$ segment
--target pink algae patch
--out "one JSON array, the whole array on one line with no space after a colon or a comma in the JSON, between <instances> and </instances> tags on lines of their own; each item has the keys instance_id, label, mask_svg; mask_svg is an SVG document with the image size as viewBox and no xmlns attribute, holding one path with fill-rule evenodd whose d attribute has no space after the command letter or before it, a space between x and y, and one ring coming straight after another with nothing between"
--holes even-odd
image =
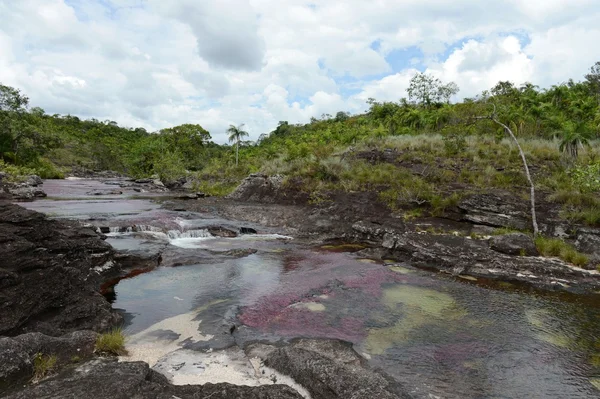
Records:
<instances>
[{"instance_id":1,"label":"pink algae patch","mask_svg":"<svg viewBox=\"0 0 600 399\"><path fill-rule=\"evenodd\" d=\"M407 281L407 276L392 272L384 265L359 262L345 254L331 253L308 253L301 257L295 256L292 262L294 266L292 270L283 275L279 284L271 294L263 296L254 303L243 308L238 317L243 324L256 329L285 336L302 336L336 338L354 342L358 342L366 337L366 328L364 324L375 309L381 305L382 284ZM324 311L314 311L301 307L292 305L306 302L315 302L324 305Z\"/></svg>"}]
</instances>

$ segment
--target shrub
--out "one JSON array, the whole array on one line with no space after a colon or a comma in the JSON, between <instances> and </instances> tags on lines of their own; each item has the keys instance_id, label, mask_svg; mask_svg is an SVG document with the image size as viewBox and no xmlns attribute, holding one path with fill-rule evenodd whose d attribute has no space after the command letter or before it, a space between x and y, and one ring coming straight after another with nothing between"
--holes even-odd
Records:
<instances>
[{"instance_id":1,"label":"shrub","mask_svg":"<svg viewBox=\"0 0 600 399\"><path fill-rule=\"evenodd\" d=\"M16 183L22 182L26 180L27 176L35 174L35 170L26 167L18 166L6 163L0 159L0 172L6 173L6 181Z\"/></svg>"},{"instance_id":2,"label":"shrub","mask_svg":"<svg viewBox=\"0 0 600 399\"><path fill-rule=\"evenodd\" d=\"M600 162L596 162L583 166L579 166L574 168L569 171L569 174L572 178L574 184L578 187L580 191L585 192L596 192L600 191Z\"/></svg>"},{"instance_id":3,"label":"shrub","mask_svg":"<svg viewBox=\"0 0 600 399\"><path fill-rule=\"evenodd\" d=\"M112 331L108 332L100 335L97 339L95 349L96 352L105 355L118 356L127 354L125 347L125 337L121 328L110 330Z\"/></svg>"},{"instance_id":4,"label":"shrub","mask_svg":"<svg viewBox=\"0 0 600 399\"><path fill-rule=\"evenodd\" d=\"M32 381L39 381L49 375L55 369L57 361L57 357L54 355L45 355L41 353L37 353L34 358L33 366L34 370Z\"/></svg>"}]
</instances>

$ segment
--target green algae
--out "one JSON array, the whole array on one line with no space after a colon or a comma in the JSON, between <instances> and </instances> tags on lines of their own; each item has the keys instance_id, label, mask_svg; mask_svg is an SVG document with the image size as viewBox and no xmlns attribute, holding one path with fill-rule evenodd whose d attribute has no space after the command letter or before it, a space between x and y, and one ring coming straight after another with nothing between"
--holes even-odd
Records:
<instances>
[{"instance_id":1,"label":"green algae","mask_svg":"<svg viewBox=\"0 0 600 399\"><path fill-rule=\"evenodd\" d=\"M365 258L358 259L359 262L372 264L379 263L378 261L372 259L366 258Z\"/></svg>"},{"instance_id":2,"label":"green algae","mask_svg":"<svg viewBox=\"0 0 600 399\"><path fill-rule=\"evenodd\" d=\"M413 271L407 268L400 266L392 266L388 268L390 270L397 273L404 274L410 274L414 273Z\"/></svg>"},{"instance_id":3,"label":"green algae","mask_svg":"<svg viewBox=\"0 0 600 399\"><path fill-rule=\"evenodd\" d=\"M600 378L592 378L591 377L590 382L596 389L600 391Z\"/></svg>"},{"instance_id":4,"label":"green algae","mask_svg":"<svg viewBox=\"0 0 600 399\"><path fill-rule=\"evenodd\" d=\"M458 277L465 280L473 281L477 281L479 280L475 277L467 275L458 275Z\"/></svg>"},{"instance_id":5,"label":"green algae","mask_svg":"<svg viewBox=\"0 0 600 399\"><path fill-rule=\"evenodd\" d=\"M411 334L417 329L427 324L436 323L445 323L451 320L457 320L466 316L466 311L458 307L454 299L448 294L425 288L404 285L400 285L383 290L382 302L388 307L401 313L400 319L393 325L389 327L370 329L365 344L367 351L375 355L383 354L386 349L409 340Z\"/></svg>"},{"instance_id":6,"label":"green algae","mask_svg":"<svg viewBox=\"0 0 600 399\"><path fill-rule=\"evenodd\" d=\"M575 344L574 339L562 333L554 331L553 325L550 312L548 310L534 309L525 309L525 315L527 320L534 328L535 337L539 340L561 348L572 348Z\"/></svg>"}]
</instances>

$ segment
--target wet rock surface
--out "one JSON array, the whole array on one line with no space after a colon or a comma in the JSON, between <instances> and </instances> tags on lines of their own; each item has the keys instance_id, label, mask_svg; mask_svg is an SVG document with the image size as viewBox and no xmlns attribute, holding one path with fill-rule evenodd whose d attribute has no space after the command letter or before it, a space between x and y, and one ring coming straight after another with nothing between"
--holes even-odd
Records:
<instances>
[{"instance_id":1,"label":"wet rock surface","mask_svg":"<svg viewBox=\"0 0 600 399\"><path fill-rule=\"evenodd\" d=\"M0 334L11 335L32 331L42 332L51 335L59 335L80 329L88 329L98 331L108 328L119 321L119 316L113 313L108 302L97 291L97 285L104 274L116 267L113 258L113 250L93 229L81 227L78 223L49 220L43 215L6 202L0 202L0 258L2 262L0 269Z\"/></svg>"},{"instance_id":2,"label":"wet rock surface","mask_svg":"<svg viewBox=\"0 0 600 399\"><path fill-rule=\"evenodd\" d=\"M225 383L215 384L177 386L170 384L164 376L154 371L145 362L119 362L107 360L94 360L34 385L29 386L23 390L8 395L6 399L22 399L79 398L92 397L96 399L128 399L132 398L155 399L193 398L230 399L298 399L302 397L290 387L283 385L271 385L255 387L234 385Z\"/></svg>"}]
</instances>

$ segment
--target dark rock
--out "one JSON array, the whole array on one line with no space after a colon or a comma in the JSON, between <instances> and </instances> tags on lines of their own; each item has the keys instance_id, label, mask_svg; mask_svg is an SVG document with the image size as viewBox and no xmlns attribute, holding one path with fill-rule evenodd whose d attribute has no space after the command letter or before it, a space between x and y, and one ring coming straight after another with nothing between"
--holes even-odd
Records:
<instances>
[{"instance_id":1,"label":"dark rock","mask_svg":"<svg viewBox=\"0 0 600 399\"><path fill-rule=\"evenodd\" d=\"M57 376L27 387L20 391L8 395L6 399L51 399L66 398L125 399L135 398L142 399L197 399L201 398L222 399L299 399L303 397L295 391L286 385L272 385L255 387L234 385L223 383L215 384L175 386L169 383L165 377L149 368L148 364L141 362L119 362L108 360L96 360L84 364L75 369L69 370Z\"/></svg>"},{"instance_id":2,"label":"dark rock","mask_svg":"<svg viewBox=\"0 0 600 399\"><path fill-rule=\"evenodd\" d=\"M95 345L98 335L96 332L83 330L67 334L60 337L54 337L38 333L29 333L20 335L13 338L13 340L19 343L32 358L38 353L56 356L58 365L69 364L74 362L88 359L93 356Z\"/></svg>"},{"instance_id":3,"label":"dark rock","mask_svg":"<svg viewBox=\"0 0 600 399\"><path fill-rule=\"evenodd\" d=\"M198 195L195 193L190 193L188 194L184 194L177 197L175 198L184 200L193 199L198 199Z\"/></svg>"},{"instance_id":4,"label":"dark rock","mask_svg":"<svg viewBox=\"0 0 600 399\"><path fill-rule=\"evenodd\" d=\"M575 243L575 247L580 251L588 254L590 258L590 262L591 266L595 266L600 265L600 230L594 229L582 229L577 233L577 238Z\"/></svg>"},{"instance_id":5,"label":"dark rock","mask_svg":"<svg viewBox=\"0 0 600 399\"><path fill-rule=\"evenodd\" d=\"M539 256L539 254L533 240L529 235L522 233L511 233L509 234L494 236L490 239L490 248L498 252L510 255Z\"/></svg>"},{"instance_id":6,"label":"dark rock","mask_svg":"<svg viewBox=\"0 0 600 399\"><path fill-rule=\"evenodd\" d=\"M109 328L120 320L120 316L112 312L110 305L97 291L105 273L118 267L113 260L113 249L95 231L72 222L49 220L43 215L6 202L0 202L0 257L2 261L0 289L0 334L9 335L35 331L55 336L80 329L99 331Z\"/></svg>"},{"instance_id":7,"label":"dark rock","mask_svg":"<svg viewBox=\"0 0 600 399\"><path fill-rule=\"evenodd\" d=\"M0 392L2 392L3 388L18 381L31 377L33 373L33 366L30 355L22 344L12 338L4 337L0 337Z\"/></svg>"},{"instance_id":8,"label":"dark rock","mask_svg":"<svg viewBox=\"0 0 600 399\"><path fill-rule=\"evenodd\" d=\"M224 238L230 238L237 237L238 233L232 230L225 228L221 226L211 226L207 228L207 229L211 235Z\"/></svg>"},{"instance_id":9,"label":"dark rock","mask_svg":"<svg viewBox=\"0 0 600 399\"><path fill-rule=\"evenodd\" d=\"M100 196L105 195L121 195L123 191L119 190L92 190L92 191L85 193L88 195Z\"/></svg>"},{"instance_id":10,"label":"dark rock","mask_svg":"<svg viewBox=\"0 0 600 399\"><path fill-rule=\"evenodd\" d=\"M390 377L369 368L351 348L348 344L330 340L301 340L286 347L266 351L262 349L262 355L265 365L293 378L297 382L308 390L313 398L332 399L354 399L371 398L386 399L409 398L405 393L401 385L394 381Z\"/></svg>"},{"instance_id":11,"label":"dark rock","mask_svg":"<svg viewBox=\"0 0 600 399\"><path fill-rule=\"evenodd\" d=\"M142 179L137 179L136 178L135 183L140 184L145 184L152 183L153 181L153 179L149 178L146 178Z\"/></svg>"},{"instance_id":12,"label":"dark rock","mask_svg":"<svg viewBox=\"0 0 600 399\"><path fill-rule=\"evenodd\" d=\"M507 193L487 193L483 194L476 194L462 200L457 206L462 213L462 220L468 221L472 223L497 227L504 227L520 229L525 229L531 226L527 205L525 202Z\"/></svg>"},{"instance_id":13,"label":"dark rock","mask_svg":"<svg viewBox=\"0 0 600 399\"><path fill-rule=\"evenodd\" d=\"M306 203L308 200L308 194L301 192L299 188L300 184L291 184L285 190L283 186L283 177L279 175L271 176L267 176L263 174L252 174L245 178L242 182L227 198L233 199L239 201L270 203Z\"/></svg>"},{"instance_id":14,"label":"dark rock","mask_svg":"<svg viewBox=\"0 0 600 399\"><path fill-rule=\"evenodd\" d=\"M25 183L30 186L35 186L42 185L43 183L43 181L39 176L35 175L32 175L28 176Z\"/></svg>"},{"instance_id":15,"label":"dark rock","mask_svg":"<svg viewBox=\"0 0 600 399\"><path fill-rule=\"evenodd\" d=\"M240 230L240 234L257 234L257 231L255 229L247 227L241 227Z\"/></svg>"}]
</instances>

